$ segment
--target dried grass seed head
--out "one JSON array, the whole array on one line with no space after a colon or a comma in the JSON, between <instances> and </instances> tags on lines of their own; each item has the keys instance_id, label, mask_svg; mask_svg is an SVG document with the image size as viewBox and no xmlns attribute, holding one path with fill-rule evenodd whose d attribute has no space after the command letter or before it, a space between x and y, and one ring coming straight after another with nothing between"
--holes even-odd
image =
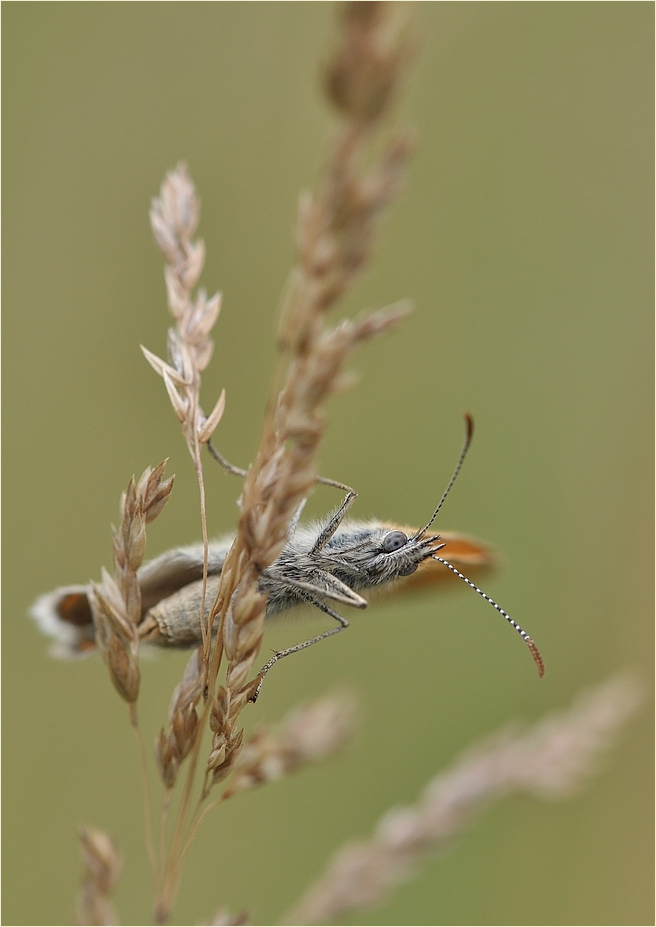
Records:
<instances>
[{"instance_id":1,"label":"dried grass seed head","mask_svg":"<svg viewBox=\"0 0 656 927\"><path fill-rule=\"evenodd\" d=\"M340 45L326 73L326 91L330 100L345 117L365 124L377 121L383 116L393 100L402 75L410 56L410 47L405 38L407 27L407 15L401 4L381 2L352 2L343 4L340 9L342 31Z\"/></svg>"}]
</instances>

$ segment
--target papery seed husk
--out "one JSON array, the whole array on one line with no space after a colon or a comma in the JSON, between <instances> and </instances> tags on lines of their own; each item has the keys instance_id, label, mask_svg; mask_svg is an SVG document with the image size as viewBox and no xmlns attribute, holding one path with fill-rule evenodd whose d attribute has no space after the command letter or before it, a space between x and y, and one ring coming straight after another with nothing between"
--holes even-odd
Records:
<instances>
[{"instance_id":1,"label":"papery seed husk","mask_svg":"<svg viewBox=\"0 0 656 927\"><path fill-rule=\"evenodd\" d=\"M161 777L164 783L168 788L172 788L175 782L179 768L179 764L173 754L172 746L163 728L155 744L155 753Z\"/></svg>"},{"instance_id":2,"label":"papery seed husk","mask_svg":"<svg viewBox=\"0 0 656 927\"><path fill-rule=\"evenodd\" d=\"M145 518L141 510L133 521L130 527L130 533L127 562L130 570L136 571L143 561L146 545L146 525Z\"/></svg>"},{"instance_id":3,"label":"papery seed husk","mask_svg":"<svg viewBox=\"0 0 656 927\"><path fill-rule=\"evenodd\" d=\"M123 614L124 605L112 580L112 586L108 589L107 582L100 586L92 583L91 587L95 595L95 603L98 609L98 613L111 629L113 634L126 641L132 638L132 627Z\"/></svg>"},{"instance_id":4,"label":"papery seed husk","mask_svg":"<svg viewBox=\"0 0 656 927\"><path fill-rule=\"evenodd\" d=\"M141 617L141 589L135 573L130 573L125 575L123 582L123 593L125 605L125 609L128 619L135 628L139 624Z\"/></svg>"},{"instance_id":5,"label":"papery seed husk","mask_svg":"<svg viewBox=\"0 0 656 927\"><path fill-rule=\"evenodd\" d=\"M140 682L140 672L136 658L127 650L116 636L112 635L108 643L106 657L111 679L122 698L129 703L135 703L138 697Z\"/></svg>"},{"instance_id":6,"label":"papery seed husk","mask_svg":"<svg viewBox=\"0 0 656 927\"><path fill-rule=\"evenodd\" d=\"M232 690L240 691L246 684L252 668L252 659L247 659L229 668L229 675L228 682Z\"/></svg>"},{"instance_id":7,"label":"papery seed husk","mask_svg":"<svg viewBox=\"0 0 656 927\"><path fill-rule=\"evenodd\" d=\"M212 707L209 722L210 729L216 734L223 729L229 710L231 702L230 694L225 687L220 686L218 693L214 700Z\"/></svg>"},{"instance_id":8,"label":"papery seed husk","mask_svg":"<svg viewBox=\"0 0 656 927\"><path fill-rule=\"evenodd\" d=\"M181 423L185 422L187 417L189 406L189 401L178 392L173 381L165 370L163 374L164 383L176 416Z\"/></svg>"},{"instance_id":9,"label":"papery seed husk","mask_svg":"<svg viewBox=\"0 0 656 927\"><path fill-rule=\"evenodd\" d=\"M188 291L193 290L197 283L203 268L205 260L205 246L202 239L198 239L194 242L189 242L187 249L187 256L183 266L180 270L180 276L184 284Z\"/></svg>"},{"instance_id":10,"label":"papery seed husk","mask_svg":"<svg viewBox=\"0 0 656 927\"><path fill-rule=\"evenodd\" d=\"M145 512L146 524L150 523L160 514L170 497L175 477L173 474L172 476L160 485L158 492L149 499Z\"/></svg>"},{"instance_id":11,"label":"papery seed husk","mask_svg":"<svg viewBox=\"0 0 656 927\"><path fill-rule=\"evenodd\" d=\"M211 751L207 761L207 769L211 771L222 765L225 761L227 745L224 743Z\"/></svg>"}]
</instances>

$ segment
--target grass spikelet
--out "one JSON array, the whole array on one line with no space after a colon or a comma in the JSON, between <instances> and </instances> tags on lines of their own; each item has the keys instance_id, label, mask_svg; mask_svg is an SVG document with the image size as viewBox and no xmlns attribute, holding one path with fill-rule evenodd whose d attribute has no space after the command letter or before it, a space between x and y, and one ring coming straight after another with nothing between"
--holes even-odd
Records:
<instances>
[{"instance_id":1,"label":"grass spikelet","mask_svg":"<svg viewBox=\"0 0 656 927\"><path fill-rule=\"evenodd\" d=\"M143 346L144 355L155 371L162 377L175 413L182 426L182 431L195 468L199 485L202 533L205 558L200 614L205 664L209 658L211 626L206 625L205 614L208 544L205 495L200 447L210 439L222 416L225 406L225 391L221 393L210 414L206 416L200 404L201 374L211 359L214 344L209 334L220 312L221 296L217 292L210 299L202 288L192 297L206 259L203 240L192 240L200 217L200 202L185 165L181 163L167 174L158 198L153 199L150 213L151 225L156 240L166 259L165 278L169 308L176 324L169 329L167 342L168 364Z\"/></svg>"},{"instance_id":2,"label":"grass spikelet","mask_svg":"<svg viewBox=\"0 0 656 927\"><path fill-rule=\"evenodd\" d=\"M104 571L102 584L92 583L89 594L99 650L108 667L113 684L123 699L131 704L135 704L139 694L140 674L137 657L139 641L138 625L141 619L141 593L136 573L143 562L146 540L146 526L161 512L171 493L174 477L164 480L165 460L155 468L147 468L137 483L132 477L121 499L120 507L121 521L118 529L113 528L114 577Z\"/></svg>"},{"instance_id":3,"label":"grass spikelet","mask_svg":"<svg viewBox=\"0 0 656 927\"><path fill-rule=\"evenodd\" d=\"M83 862L83 870L80 893L78 899L76 923L80 925L111 925L117 923L113 907L109 899L121 871L121 861L119 853L112 839L102 831L90 828L81 828L78 835Z\"/></svg>"},{"instance_id":4,"label":"grass spikelet","mask_svg":"<svg viewBox=\"0 0 656 927\"><path fill-rule=\"evenodd\" d=\"M400 174L412 148L408 136L397 136L369 170L361 168L380 129L400 73L397 67L403 39L386 4L375 4L375 16L364 16L359 27L364 58L362 68L351 69L342 82L356 81L352 96L359 99L379 97L374 111L373 105L340 107L343 120L316 195L304 194L299 203L296 237L297 262L288 283L279 335L282 355L257 456L244 481L237 539L228 557L217 600L222 610L222 638L228 661L225 687L230 696L220 735L228 750L236 733L238 715L246 702L258 692L262 677L248 680L262 642L266 601L258 588L259 573L275 560L287 540L290 521L316 481L316 457L325 427L322 408L327 399L343 386L343 366L356 346L390 330L409 312L405 303L332 326L326 324L326 314L352 286L370 258L383 211L400 187ZM341 42L349 44L351 17L349 4L342 20ZM380 56L381 29L397 51L389 57ZM218 650L209 683L217 676L219 657ZM338 67L345 45L339 44L334 67Z\"/></svg>"}]
</instances>

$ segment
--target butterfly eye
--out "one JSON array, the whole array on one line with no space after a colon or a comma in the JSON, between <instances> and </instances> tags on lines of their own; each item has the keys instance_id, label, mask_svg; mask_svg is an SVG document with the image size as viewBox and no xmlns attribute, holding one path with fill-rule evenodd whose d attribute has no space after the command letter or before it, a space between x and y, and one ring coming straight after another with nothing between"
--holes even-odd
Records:
<instances>
[{"instance_id":1,"label":"butterfly eye","mask_svg":"<svg viewBox=\"0 0 656 927\"><path fill-rule=\"evenodd\" d=\"M384 538L382 543L383 551L387 553L395 552L405 545L408 539L405 533L399 530L395 530L388 533Z\"/></svg>"}]
</instances>

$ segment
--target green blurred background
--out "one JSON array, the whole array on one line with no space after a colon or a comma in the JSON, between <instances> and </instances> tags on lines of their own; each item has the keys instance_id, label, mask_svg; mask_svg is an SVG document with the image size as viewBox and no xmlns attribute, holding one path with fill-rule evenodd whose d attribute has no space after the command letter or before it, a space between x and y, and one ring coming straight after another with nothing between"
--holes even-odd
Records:
<instances>
[{"instance_id":1,"label":"green blurred background","mask_svg":"<svg viewBox=\"0 0 656 927\"><path fill-rule=\"evenodd\" d=\"M548 666L542 683L522 642L486 604L463 588L407 602L382 602L355 616L350 631L276 668L248 719L278 719L295 703L343 685L359 692L364 724L350 751L298 777L236 799L205 825L189 859L174 923L199 923L221 903L269 924L293 902L343 840L368 834L389 806L414 801L423 784L473 740L516 718L534 720L620 669L652 683L652 3L586 3L421 3L415 10L420 53L399 118L418 129L418 147L403 195L389 217L375 263L340 314L412 296L416 312L400 331L356 356L360 385L332 403L321 471L359 489L355 514L417 524L427 519L448 480L462 440L462 411L471 410L478 424L474 446L438 526L474 533L503 552L503 568L483 585L536 638ZM4 203L4 923L70 923L79 870L75 830L81 822L111 830L126 856L116 903L123 923L148 923L151 891L142 838L140 785L132 734L100 662L56 663L24 613L35 596L55 586L95 578L110 561L110 525L129 475L168 456L177 480L171 504L149 533L150 555L200 536L194 474L161 381L141 357L139 342L162 354L168 322L160 256L150 237L147 210L166 170L185 158L203 201L200 233L208 245L203 285L225 294L214 359L203 380L206 408L225 385L228 407L217 440L229 459L244 465L254 456L274 358L274 315L293 256L292 230L296 196L317 178L335 122L320 96L316 69L331 47L335 13L331 3L20 3L3 5ZM496 806L383 907L348 922L378 924L653 924L652 718L646 708L630 725L610 760L581 797L558 805L517 798ZM141 714L148 743L162 722L186 655L167 654L144 663ZM220 533L234 526L239 483L207 465L210 531ZM274 629L266 645L294 641L324 624L320 617ZM323 488L309 503L315 516L335 505L335 496Z\"/></svg>"}]
</instances>

